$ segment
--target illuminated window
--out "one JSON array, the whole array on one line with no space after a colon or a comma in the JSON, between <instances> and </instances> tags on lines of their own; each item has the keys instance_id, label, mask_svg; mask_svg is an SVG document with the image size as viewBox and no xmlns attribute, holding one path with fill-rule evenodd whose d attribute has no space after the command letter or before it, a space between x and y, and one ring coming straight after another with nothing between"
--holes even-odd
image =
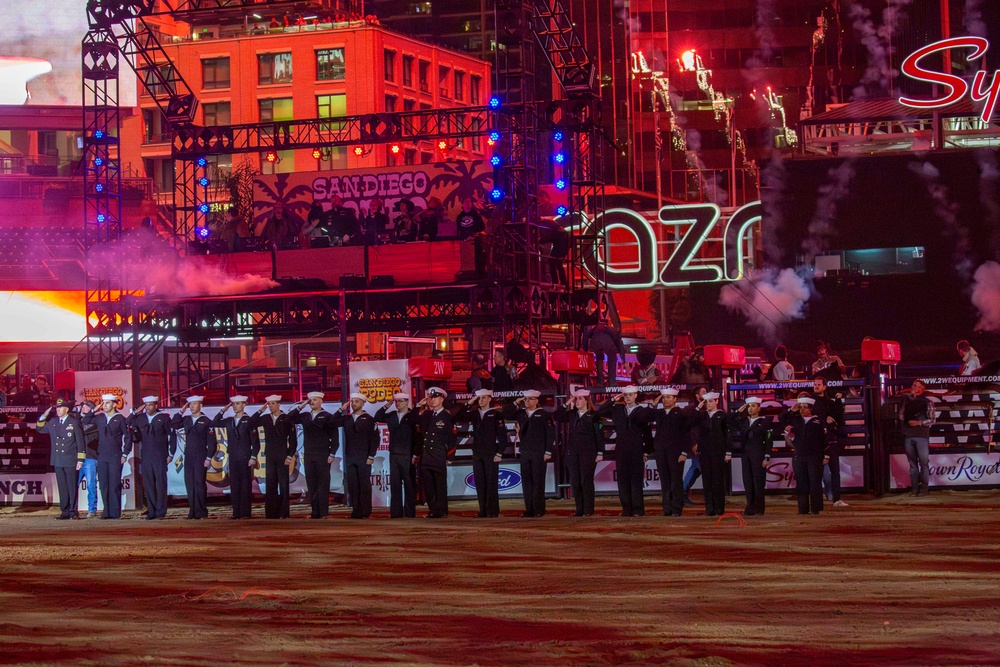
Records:
<instances>
[{"instance_id":1,"label":"illuminated window","mask_svg":"<svg viewBox=\"0 0 1000 667\"><path fill-rule=\"evenodd\" d=\"M230 88L230 57L220 57L202 60L202 84L204 89Z\"/></svg>"},{"instance_id":2,"label":"illuminated window","mask_svg":"<svg viewBox=\"0 0 1000 667\"><path fill-rule=\"evenodd\" d=\"M223 126L231 124L231 103L227 101L226 102L206 103L202 105L205 126Z\"/></svg>"},{"instance_id":3,"label":"illuminated window","mask_svg":"<svg viewBox=\"0 0 1000 667\"><path fill-rule=\"evenodd\" d=\"M292 82L292 57L290 52L284 53L258 54L258 81L259 85L290 83Z\"/></svg>"},{"instance_id":4,"label":"illuminated window","mask_svg":"<svg viewBox=\"0 0 1000 667\"><path fill-rule=\"evenodd\" d=\"M335 118L344 116L347 114L345 94L337 94L335 95L323 95L317 96L317 118ZM321 129L326 130L343 128L343 123L331 123L328 125L324 124Z\"/></svg>"},{"instance_id":5,"label":"illuminated window","mask_svg":"<svg viewBox=\"0 0 1000 667\"><path fill-rule=\"evenodd\" d=\"M924 273L926 269L924 253L924 247L912 247L857 249L828 252L815 258L814 268L816 277L837 278L847 278L858 276L892 275Z\"/></svg>"},{"instance_id":6,"label":"illuminated window","mask_svg":"<svg viewBox=\"0 0 1000 667\"><path fill-rule=\"evenodd\" d=\"M278 98L276 99L265 99L259 100L260 122L279 122L293 120L294 115L292 98Z\"/></svg>"},{"instance_id":7,"label":"illuminated window","mask_svg":"<svg viewBox=\"0 0 1000 667\"><path fill-rule=\"evenodd\" d=\"M344 80L346 77L346 68L343 48L336 48L332 49L324 49L316 51L316 58L317 80L331 81Z\"/></svg>"}]
</instances>

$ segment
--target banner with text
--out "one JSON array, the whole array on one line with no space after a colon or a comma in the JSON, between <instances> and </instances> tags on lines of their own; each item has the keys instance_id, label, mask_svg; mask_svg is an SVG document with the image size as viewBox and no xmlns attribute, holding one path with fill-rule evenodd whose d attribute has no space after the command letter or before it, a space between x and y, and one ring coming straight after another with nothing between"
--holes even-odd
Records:
<instances>
[{"instance_id":1,"label":"banner with text","mask_svg":"<svg viewBox=\"0 0 1000 667\"><path fill-rule=\"evenodd\" d=\"M977 453L931 453L929 457L929 483L930 487L969 486L1000 486L1000 454L979 452ZM892 454L890 465L891 476L890 488L903 489L910 487L909 464L905 454Z\"/></svg>"}]
</instances>

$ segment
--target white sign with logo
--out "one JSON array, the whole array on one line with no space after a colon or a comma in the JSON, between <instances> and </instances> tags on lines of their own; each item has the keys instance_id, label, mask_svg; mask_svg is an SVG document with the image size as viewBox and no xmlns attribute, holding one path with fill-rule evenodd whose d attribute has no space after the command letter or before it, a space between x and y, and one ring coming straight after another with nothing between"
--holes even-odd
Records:
<instances>
[{"instance_id":1,"label":"white sign with logo","mask_svg":"<svg viewBox=\"0 0 1000 667\"><path fill-rule=\"evenodd\" d=\"M771 459L766 478L766 489L795 489L795 481L791 457L777 457ZM861 489L865 487L864 466L864 456L860 455L840 456L841 489ZM745 493L742 470L742 459L734 458L731 463L732 477L732 493Z\"/></svg>"},{"instance_id":2,"label":"white sign with logo","mask_svg":"<svg viewBox=\"0 0 1000 667\"><path fill-rule=\"evenodd\" d=\"M996 454L980 453L932 453L929 457L929 486L934 487L963 486L1000 486L1000 457ZM910 487L909 465L905 454L893 454L890 463L891 478L889 488L902 489Z\"/></svg>"},{"instance_id":3,"label":"white sign with logo","mask_svg":"<svg viewBox=\"0 0 1000 667\"><path fill-rule=\"evenodd\" d=\"M447 478L448 495L450 499L477 498L472 466L463 464L448 465ZM509 497L522 497L523 493L522 478L520 467L520 461L501 461L498 478L499 494L500 498ZM547 495L554 495L556 491L554 464L550 461L546 466L545 491Z\"/></svg>"}]
</instances>

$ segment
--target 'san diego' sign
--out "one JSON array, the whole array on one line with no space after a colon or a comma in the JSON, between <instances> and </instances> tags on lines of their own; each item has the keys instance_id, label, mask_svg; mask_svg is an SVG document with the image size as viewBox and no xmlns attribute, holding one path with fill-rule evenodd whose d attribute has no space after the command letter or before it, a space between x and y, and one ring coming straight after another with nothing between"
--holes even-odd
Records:
<instances>
[{"instance_id":1,"label":"'san diego' sign","mask_svg":"<svg viewBox=\"0 0 1000 667\"><path fill-rule=\"evenodd\" d=\"M989 42L981 37L967 36L946 39L930 44L909 55L902 63L901 70L904 75L915 80L941 85L946 91L942 97L932 100L928 100L900 97L898 102L912 108L935 109L947 107L957 102L967 95L975 102L983 102L984 106L980 117L985 122L989 122L1000 100L1000 70L993 72L991 83L985 85L989 74L985 69L977 71L971 84L961 77L952 74L926 69L919 61L933 54L954 49L972 49L971 53L965 57L967 61L971 62L984 56L989 48Z\"/></svg>"}]
</instances>

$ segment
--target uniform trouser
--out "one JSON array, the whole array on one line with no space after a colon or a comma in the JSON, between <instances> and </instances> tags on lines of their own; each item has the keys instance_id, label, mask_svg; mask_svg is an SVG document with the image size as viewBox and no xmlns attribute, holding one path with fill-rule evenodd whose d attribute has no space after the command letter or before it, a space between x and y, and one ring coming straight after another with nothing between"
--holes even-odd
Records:
<instances>
[{"instance_id":1,"label":"uniform trouser","mask_svg":"<svg viewBox=\"0 0 1000 667\"><path fill-rule=\"evenodd\" d=\"M906 436L904 440L904 450L908 461L912 492L920 493L922 484L922 491L926 493L929 489L929 438Z\"/></svg>"},{"instance_id":2,"label":"uniform trouser","mask_svg":"<svg viewBox=\"0 0 1000 667\"><path fill-rule=\"evenodd\" d=\"M390 514L391 518L415 517L415 470L410 456L406 455L390 454L389 461L390 489Z\"/></svg>"},{"instance_id":3,"label":"uniform trouser","mask_svg":"<svg viewBox=\"0 0 1000 667\"><path fill-rule=\"evenodd\" d=\"M155 460L150 457L144 457L140 468L143 481L147 506L147 518L161 518L167 515L167 464L164 456L158 456Z\"/></svg>"},{"instance_id":4,"label":"uniform trouser","mask_svg":"<svg viewBox=\"0 0 1000 667\"><path fill-rule=\"evenodd\" d=\"M616 449L615 455L618 492L623 514L628 516L644 514L644 499L643 495L645 468L641 446Z\"/></svg>"},{"instance_id":5,"label":"uniform trouser","mask_svg":"<svg viewBox=\"0 0 1000 667\"><path fill-rule=\"evenodd\" d=\"M265 468L265 518L272 519L288 518L290 514L289 468L284 459L271 459L266 461Z\"/></svg>"},{"instance_id":6,"label":"uniform trouser","mask_svg":"<svg viewBox=\"0 0 1000 667\"><path fill-rule=\"evenodd\" d=\"M196 519L207 518L208 514L207 505L207 470L204 464L204 459L200 458L191 459L186 457L184 464L184 475L189 507L188 518Z\"/></svg>"},{"instance_id":7,"label":"uniform trouser","mask_svg":"<svg viewBox=\"0 0 1000 667\"><path fill-rule=\"evenodd\" d=\"M706 514L712 516L721 516L725 511L725 464L724 453L701 452L699 456L702 473L706 508Z\"/></svg>"},{"instance_id":8,"label":"uniform trouser","mask_svg":"<svg viewBox=\"0 0 1000 667\"><path fill-rule=\"evenodd\" d=\"M352 518L368 518L372 512L372 495L371 472L372 466L364 462L347 462L345 470L346 485L352 509Z\"/></svg>"},{"instance_id":9,"label":"uniform trouser","mask_svg":"<svg viewBox=\"0 0 1000 667\"><path fill-rule=\"evenodd\" d=\"M331 475L331 466L326 456L321 459L304 458L304 468L308 494L311 504L311 518L322 518L328 516L330 503L329 498Z\"/></svg>"},{"instance_id":10,"label":"uniform trouser","mask_svg":"<svg viewBox=\"0 0 1000 667\"><path fill-rule=\"evenodd\" d=\"M88 500L88 513L95 514L97 510L98 484L97 481L97 459L88 458L84 460L83 465L78 474L77 484L85 480Z\"/></svg>"},{"instance_id":11,"label":"uniform trouser","mask_svg":"<svg viewBox=\"0 0 1000 667\"><path fill-rule=\"evenodd\" d=\"M841 473L839 461L841 450L839 439L836 435L831 435L829 439L829 464L825 467L823 477L823 482L828 491L828 495L833 502L839 501L841 496Z\"/></svg>"},{"instance_id":12,"label":"uniform trouser","mask_svg":"<svg viewBox=\"0 0 1000 667\"><path fill-rule=\"evenodd\" d=\"M576 503L576 515L593 515L595 500L595 484L594 479L596 467L596 452L589 452L583 453L569 451L566 456L566 461L569 472L571 491Z\"/></svg>"},{"instance_id":13,"label":"uniform trouser","mask_svg":"<svg viewBox=\"0 0 1000 667\"><path fill-rule=\"evenodd\" d=\"M822 482L823 460L821 456L794 456L793 461L793 470L796 480L796 489L798 504L798 513L803 514L811 513L818 514L823 508L823 499Z\"/></svg>"},{"instance_id":14,"label":"uniform trouser","mask_svg":"<svg viewBox=\"0 0 1000 667\"><path fill-rule=\"evenodd\" d=\"M763 453L745 452L742 458L742 469L743 481L746 494L746 515L761 515L765 513L765 499L766 469L763 464L764 460Z\"/></svg>"},{"instance_id":15,"label":"uniform trouser","mask_svg":"<svg viewBox=\"0 0 1000 667\"><path fill-rule=\"evenodd\" d=\"M671 452L664 447L655 449L655 457L660 478L662 501L662 510L664 514L680 514L683 509L683 474L684 464L678 461L680 453L676 451Z\"/></svg>"},{"instance_id":16,"label":"uniform trouser","mask_svg":"<svg viewBox=\"0 0 1000 667\"><path fill-rule=\"evenodd\" d=\"M121 514L122 484L122 473L123 465L118 458L111 461L99 460L97 468L101 497L104 509L102 516L114 519L120 518Z\"/></svg>"},{"instance_id":17,"label":"uniform trouser","mask_svg":"<svg viewBox=\"0 0 1000 667\"><path fill-rule=\"evenodd\" d=\"M448 515L447 476L447 467L441 467L421 466L419 471L421 483L426 497L429 515L441 517Z\"/></svg>"},{"instance_id":18,"label":"uniform trouser","mask_svg":"<svg viewBox=\"0 0 1000 667\"><path fill-rule=\"evenodd\" d=\"M492 456L483 457L474 455L472 463L473 467L474 479L479 507L479 514L487 516L499 516L498 484L499 472L499 464L494 462Z\"/></svg>"},{"instance_id":19,"label":"uniform trouser","mask_svg":"<svg viewBox=\"0 0 1000 667\"><path fill-rule=\"evenodd\" d=\"M525 513L540 516L545 514L545 487L546 465L544 458L544 452L532 452L526 453L522 450L520 457L520 468L522 480L522 490L525 506Z\"/></svg>"},{"instance_id":20,"label":"uniform trouser","mask_svg":"<svg viewBox=\"0 0 1000 667\"><path fill-rule=\"evenodd\" d=\"M55 466L55 473L60 501L60 516L68 518L73 516L77 511L78 495L77 472L75 465L73 466Z\"/></svg>"},{"instance_id":21,"label":"uniform trouser","mask_svg":"<svg viewBox=\"0 0 1000 667\"><path fill-rule=\"evenodd\" d=\"M249 465L249 459L241 460L230 458L229 463L230 491L230 497L232 505L232 517L238 519L251 517L253 470Z\"/></svg>"}]
</instances>

